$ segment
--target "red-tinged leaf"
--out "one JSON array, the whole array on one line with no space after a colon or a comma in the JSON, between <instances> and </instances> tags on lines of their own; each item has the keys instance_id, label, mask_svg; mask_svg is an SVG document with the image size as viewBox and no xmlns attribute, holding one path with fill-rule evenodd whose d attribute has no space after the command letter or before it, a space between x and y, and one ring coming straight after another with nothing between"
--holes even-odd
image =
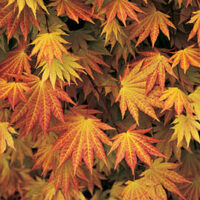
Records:
<instances>
[{"instance_id":1,"label":"red-tinged leaf","mask_svg":"<svg viewBox=\"0 0 200 200\"><path fill-rule=\"evenodd\" d=\"M102 160L106 163L106 156L101 142L105 143L108 145L112 145L109 139L106 134L101 130L114 129L108 125L103 123L97 118L93 116L90 112L95 113L89 109L88 110L81 107L75 107L69 112L65 116L65 125L63 128L64 133L58 138L53 147L53 151L57 149L61 149L59 164L60 167L66 160L68 160L72 155L73 169L75 175L76 171L82 159L83 159L92 174L93 161L94 159L94 153ZM62 129L62 125L59 124L54 127L55 130L57 126Z\"/></svg>"},{"instance_id":2,"label":"red-tinged leaf","mask_svg":"<svg viewBox=\"0 0 200 200\"><path fill-rule=\"evenodd\" d=\"M158 81L158 82L162 91L163 91L165 87L166 71L171 75L175 77L177 77L176 76L173 71L171 66L169 63L169 59L165 56L160 53L157 49L153 49L155 50L152 52L149 51L145 52L141 52L139 53L146 57L145 58L143 62L142 69L143 70L147 69L150 67L154 66L154 70L147 78L146 86L146 90L145 93L148 94L153 88L155 85L157 79Z\"/></svg>"},{"instance_id":3,"label":"red-tinged leaf","mask_svg":"<svg viewBox=\"0 0 200 200\"><path fill-rule=\"evenodd\" d=\"M160 112L162 112L169 109L174 105L176 113L177 113L179 117L183 111L183 109L184 107L188 114L192 115L192 114L194 111L191 104L192 103L192 99L191 99L183 92L178 88L176 87L171 87L169 88L162 93L164 94L160 97L160 101L161 101L165 100L163 110Z\"/></svg>"},{"instance_id":4,"label":"red-tinged leaf","mask_svg":"<svg viewBox=\"0 0 200 200\"><path fill-rule=\"evenodd\" d=\"M19 97L22 101L27 102L27 101L25 93L26 92L30 91L30 89L26 83L18 82L7 82L6 80L2 79L0 79L0 100L4 100L4 99L8 98L8 100L11 105L13 110L14 110L15 105L18 103L19 99Z\"/></svg>"},{"instance_id":5,"label":"red-tinged leaf","mask_svg":"<svg viewBox=\"0 0 200 200\"><path fill-rule=\"evenodd\" d=\"M169 39L170 39L168 27L166 26L169 26L175 29L175 27L169 19L168 20L169 16L157 10L153 4L150 4L150 5L148 8L144 9L145 14L142 14L140 18L139 16L140 23L133 23L129 28L131 31L129 37L130 40L134 40L137 36L138 38L136 45L137 46L150 35L151 40L152 44L152 46L153 48L156 41L160 31L161 30L165 36Z\"/></svg>"},{"instance_id":6,"label":"red-tinged leaf","mask_svg":"<svg viewBox=\"0 0 200 200\"><path fill-rule=\"evenodd\" d=\"M32 93L29 94L29 98L27 103L24 105L19 106L13 114L12 116L11 123L13 123L19 120L22 116L26 115L26 133L27 135L36 123L38 120L44 133L45 134L46 134L49 124L51 116L51 111L55 117L59 120L63 122L65 120L64 119L61 102L59 100L63 94L63 100L70 103L74 104L74 103L70 98L63 90L56 86L54 91L49 81L42 81L37 77L35 77L35 81L32 85L31 90L32 88ZM19 107L20 109L21 107L20 112L19 111Z\"/></svg>"},{"instance_id":7,"label":"red-tinged leaf","mask_svg":"<svg viewBox=\"0 0 200 200\"><path fill-rule=\"evenodd\" d=\"M26 5L18 17L18 9L17 2L14 3L9 5L5 5L1 8L0 9L0 27L5 27L3 26L7 25L7 35L8 39L10 39L16 31L19 25L21 30L21 31L26 41L29 31L29 22L30 22L34 25L40 30L39 24L37 20L34 16L32 12L29 7L27 7Z\"/></svg>"},{"instance_id":8,"label":"red-tinged leaf","mask_svg":"<svg viewBox=\"0 0 200 200\"><path fill-rule=\"evenodd\" d=\"M2 77L6 77L10 74L22 74L23 71L26 71L27 73L31 73L31 69L30 62L29 64L30 59L26 53L26 43L22 41L18 44L20 45L15 49L9 52L8 52L7 56L8 55L4 60L0 62L0 76Z\"/></svg>"},{"instance_id":9,"label":"red-tinged leaf","mask_svg":"<svg viewBox=\"0 0 200 200\"><path fill-rule=\"evenodd\" d=\"M104 14L105 13L107 18L107 22L108 24L115 18L116 14L117 16L123 23L126 27L126 20L128 15L131 19L138 21L136 22L140 21L138 19L135 11L142 13L143 11L134 3L130 2L127 0L113 0L103 7L103 8L100 12L100 14Z\"/></svg>"},{"instance_id":10,"label":"red-tinged leaf","mask_svg":"<svg viewBox=\"0 0 200 200\"><path fill-rule=\"evenodd\" d=\"M141 129L135 130L136 124L134 126L130 127L128 131L118 134L111 139L114 140L114 141L110 151L111 152L117 149L115 165L115 169L122 160L124 158L131 169L134 176L134 172L137 161L136 154L139 159L147 164L151 167L152 167L150 155L165 157L165 156L158 151L153 145L152 145L148 143L152 143L161 142L161 140L146 136L143 135L151 130L152 129Z\"/></svg>"},{"instance_id":11,"label":"red-tinged leaf","mask_svg":"<svg viewBox=\"0 0 200 200\"><path fill-rule=\"evenodd\" d=\"M84 172L80 167L78 167L75 175L73 172L73 168L72 161L70 160L68 160L64 162L62 166L58 168L53 170L49 179L49 181L53 181L55 186L56 191L61 188L63 192L64 196L68 196L67 195L69 191L70 187L72 187L76 190L78 191L79 187L79 183L78 179L82 179L86 181L88 181Z\"/></svg>"},{"instance_id":12,"label":"red-tinged leaf","mask_svg":"<svg viewBox=\"0 0 200 200\"><path fill-rule=\"evenodd\" d=\"M102 55L102 53L94 51L89 50L87 51L80 50L78 53L79 57L80 55L80 59L79 61L81 65L82 66L84 67L86 72L94 79L93 74L91 69L92 69L97 72L99 73L103 73L102 72L99 65L103 65L109 67L109 65L104 62L103 59L99 58L98 56Z\"/></svg>"},{"instance_id":13,"label":"red-tinged leaf","mask_svg":"<svg viewBox=\"0 0 200 200\"><path fill-rule=\"evenodd\" d=\"M172 62L172 68L173 68L179 64L180 64L180 66L184 71L185 74L191 64L192 65L198 67L200 67L199 62L200 64L200 48L194 48L195 45L191 45L182 50L180 50L174 53L174 54L170 59L171 64Z\"/></svg>"},{"instance_id":14,"label":"red-tinged leaf","mask_svg":"<svg viewBox=\"0 0 200 200\"><path fill-rule=\"evenodd\" d=\"M142 172L141 176L142 176L146 179L152 181L157 184L160 184L169 191L178 195L183 199L186 200L182 194L180 192L177 187L174 183L189 183L191 182L187 180L176 172L170 170L170 169L174 169L178 167L181 164L170 163L166 162L162 162L163 159L162 158L158 158L152 163L153 167L148 169L143 172Z\"/></svg>"},{"instance_id":15,"label":"red-tinged leaf","mask_svg":"<svg viewBox=\"0 0 200 200\"><path fill-rule=\"evenodd\" d=\"M86 6L82 0L75 0L77 1L69 0L50 0L53 1L53 2L49 4L49 6L56 7L57 13L58 16L66 14L69 18L79 23L79 18L83 20L88 21L92 23L94 23L91 18L91 11L88 6Z\"/></svg>"},{"instance_id":16,"label":"red-tinged leaf","mask_svg":"<svg viewBox=\"0 0 200 200\"><path fill-rule=\"evenodd\" d=\"M44 58L50 67L52 63L55 56L62 64L62 56L63 52L67 54L69 54L69 53L65 48L63 45L69 43L60 36L62 35L66 35L65 31L64 33L61 29L51 33L46 33L38 34L36 39L31 43L31 45L35 45L31 52L30 56L32 56L38 53L37 58L37 64Z\"/></svg>"}]
</instances>

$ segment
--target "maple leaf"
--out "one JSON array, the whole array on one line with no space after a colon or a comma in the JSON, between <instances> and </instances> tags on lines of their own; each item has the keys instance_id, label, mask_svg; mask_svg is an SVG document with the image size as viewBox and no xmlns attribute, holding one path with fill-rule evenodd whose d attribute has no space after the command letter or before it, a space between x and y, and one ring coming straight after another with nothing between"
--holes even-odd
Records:
<instances>
[{"instance_id":1,"label":"maple leaf","mask_svg":"<svg viewBox=\"0 0 200 200\"><path fill-rule=\"evenodd\" d=\"M74 104L74 103L70 98L67 93L57 86L53 89L50 82L48 81L44 81L40 80L40 78L33 75L32 75L28 77L23 77L24 79L27 78L29 83L27 84L32 84L30 93L29 94L28 102L25 104L18 104L11 118L11 124L17 121L22 118L20 117L26 116L26 127L25 125L26 132L26 136L36 123L38 121L43 130L44 134L46 134L49 124L51 116L51 111L55 117L59 120L64 122L64 120L61 102L58 99Z\"/></svg>"},{"instance_id":2,"label":"maple leaf","mask_svg":"<svg viewBox=\"0 0 200 200\"><path fill-rule=\"evenodd\" d=\"M49 4L49 6L54 7L56 7L57 13L58 16L66 14L69 18L75 21L77 22L75 23L79 23L79 18L81 18L83 20L88 21L92 23L94 23L91 18L91 11L88 6L86 6L82 0L75 0L77 1L69 0L50 0L53 1L53 2Z\"/></svg>"},{"instance_id":3,"label":"maple leaf","mask_svg":"<svg viewBox=\"0 0 200 200\"><path fill-rule=\"evenodd\" d=\"M159 28L167 38L170 39L169 32L167 25L175 29L177 29L175 27L169 19L168 20L169 16L157 10L153 4L146 9L144 9L145 14L141 15L141 19L139 23L133 23L129 28L131 31L129 37L130 40L132 40L137 37L139 37L136 44L136 47L144 40L150 35L151 40L152 44L152 46L153 48L159 34Z\"/></svg>"},{"instance_id":4,"label":"maple leaf","mask_svg":"<svg viewBox=\"0 0 200 200\"><path fill-rule=\"evenodd\" d=\"M69 41L71 43L73 52L78 52L81 47L83 49L86 50L88 49L88 47L87 41L93 41L97 40L90 34L92 32L89 30L80 29L80 30L71 31L68 36L66 36L67 41Z\"/></svg>"},{"instance_id":5,"label":"maple leaf","mask_svg":"<svg viewBox=\"0 0 200 200\"><path fill-rule=\"evenodd\" d=\"M105 32L105 46L109 44L110 42L111 46L111 51L116 43L117 40L123 48L124 41L127 36L126 35L122 27L117 20L118 19L113 19L109 24L107 21L102 24L102 26L104 26L102 31L101 34L102 36Z\"/></svg>"},{"instance_id":6,"label":"maple leaf","mask_svg":"<svg viewBox=\"0 0 200 200\"><path fill-rule=\"evenodd\" d=\"M59 80L65 81L64 80L65 78L70 86L71 78L76 84L76 78L80 80L82 80L79 75L78 72L84 72L84 67L83 67L78 63L76 62L80 59L76 57L75 56L63 54L62 60L62 64L58 59L54 58L52 63L50 67L46 61L42 61L37 67L37 68L42 67L41 73L43 71L42 80L46 80L50 77L50 81L53 87L54 88L55 88L55 84L58 76Z\"/></svg>"},{"instance_id":7,"label":"maple leaf","mask_svg":"<svg viewBox=\"0 0 200 200\"><path fill-rule=\"evenodd\" d=\"M157 158L152 164L153 167L148 169L143 172L142 172L140 176L142 176L146 179L149 180L158 185L160 184L161 185L166 189L169 191L178 195L183 199L186 200L182 194L180 192L177 187L174 183L191 183L183 177L177 173L173 171L170 170L173 169L177 168L180 164L166 162L162 162L163 159L161 158Z\"/></svg>"},{"instance_id":8,"label":"maple leaf","mask_svg":"<svg viewBox=\"0 0 200 200\"><path fill-rule=\"evenodd\" d=\"M167 200L167 198L160 198L163 197L163 192L162 190L160 194L156 194L158 193L158 188L156 192L155 188L154 190L155 184L153 181L147 180L143 178L141 178L134 181L127 181L126 184L127 185L124 189L121 194L122 198L122 200L158 200L162 199L163 200ZM165 191L164 192L165 194ZM165 195L166 197L166 194Z\"/></svg>"},{"instance_id":9,"label":"maple leaf","mask_svg":"<svg viewBox=\"0 0 200 200\"><path fill-rule=\"evenodd\" d=\"M197 176L192 178L190 178L191 183L184 183L179 186L179 188L181 192L187 200L196 200L200 198L200 175Z\"/></svg>"},{"instance_id":10,"label":"maple leaf","mask_svg":"<svg viewBox=\"0 0 200 200\"><path fill-rule=\"evenodd\" d=\"M117 99L116 97L116 101L120 101L120 109L122 114L122 118L124 118L125 112L128 109L130 113L133 117L138 125L138 118L138 108L145 113L155 119L158 120L158 119L153 108L152 109L152 105L158 107L162 107L162 104L157 100L159 99L155 96L157 95L147 96L145 94L145 90L147 77L151 74L154 68L155 67L147 69L149 70L144 70L140 71L143 61L141 61L137 63L131 71L127 67L122 78L120 76L121 87Z\"/></svg>"},{"instance_id":11,"label":"maple leaf","mask_svg":"<svg viewBox=\"0 0 200 200\"><path fill-rule=\"evenodd\" d=\"M197 40L200 47L200 10L197 11L192 13L195 15L191 17L191 19L186 23L190 23L194 24L193 28L190 33L188 39L189 40L191 40L197 33Z\"/></svg>"},{"instance_id":12,"label":"maple leaf","mask_svg":"<svg viewBox=\"0 0 200 200\"><path fill-rule=\"evenodd\" d=\"M35 153L33 157L35 160L34 167L33 165L32 169L36 169L40 167L42 167L43 171L42 170L42 175L46 174L48 171L56 168L58 163L59 155L57 151L53 152L51 151L53 146L53 144L56 140L57 139L57 135L54 133L50 132L48 135L48 137L46 137L42 135L34 145L34 148L37 148L37 153Z\"/></svg>"},{"instance_id":13,"label":"maple leaf","mask_svg":"<svg viewBox=\"0 0 200 200\"><path fill-rule=\"evenodd\" d=\"M193 152L191 151L185 151L184 149L182 156L181 164L178 169L179 173L189 178L196 177L199 175L200 169L200 151L198 150L194 150Z\"/></svg>"},{"instance_id":14,"label":"maple leaf","mask_svg":"<svg viewBox=\"0 0 200 200\"><path fill-rule=\"evenodd\" d=\"M200 103L199 105L200 99L200 87L197 87L194 92L193 91L190 95L189 93L189 97L192 101L192 102L191 104L197 117L198 117L199 120L200 118Z\"/></svg>"},{"instance_id":15,"label":"maple leaf","mask_svg":"<svg viewBox=\"0 0 200 200\"><path fill-rule=\"evenodd\" d=\"M163 110L160 112L162 112L170 108L174 105L176 113L177 113L179 117L183 111L183 108L185 108L185 109L191 116L193 112L194 112L192 107L190 103L193 101L183 92L178 88L176 87L171 87L169 88L163 92L163 94L160 98L161 102L163 100L165 100Z\"/></svg>"},{"instance_id":16,"label":"maple leaf","mask_svg":"<svg viewBox=\"0 0 200 200\"><path fill-rule=\"evenodd\" d=\"M103 189L102 187L101 180L106 180L105 176L103 174L99 173L97 169L93 169L92 174L91 174L87 168L83 168L84 170L85 176L86 174L87 179L83 180L85 179L80 180L83 182L79 184L81 185L79 186L86 186L88 189L91 195L93 195L94 190L94 186L96 186L102 190Z\"/></svg>"},{"instance_id":17,"label":"maple leaf","mask_svg":"<svg viewBox=\"0 0 200 200\"><path fill-rule=\"evenodd\" d=\"M13 50L8 52L6 58L0 62L0 76L3 77L7 77L8 74L23 74L21 73L25 70L27 73L31 73L31 69L30 62L29 64L30 59L26 52L26 43L23 41L21 41L18 45L18 47L17 48Z\"/></svg>"},{"instance_id":18,"label":"maple leaf","mask_svg":"<svg viewBox=\"0 0 200 200\"><path fill-rule=\"evenodd\" d=\"M99 112L96 110L86 109L82 106L72 108L72 110L65 115L65 122L55 126L54 129L60 132L65 131L57 140L54 145L53 150L54 151L57 149L61 149L59 164L60 166L67 160L72 156L73 169L75 175L82 158L92 174L93 161L94 159L94 153L102 160L106 163L106 156L101 142L105 143L109 145L113 144L102 130L113 129L113 128L106 124L102 122L97 118L91 115Z\"/></svg>"},{"instance_id":19,"label":"maple leaf","mask_svg":"<svg viewBox=\"0 0 200 200\"><path fill-rule=\"evenodd\" d=\"M67 34L60 29L55 32L50 33L46 33L38 34L36 39L31 43L31 45L35 45L31 52L30 57L38 53L37 58L37 64L44 58L50 67L52 63L55 56L62 64L62 58L63 52L69 55L68 51L67 51L63 45L69 43L61 37L61 35L65 35Z\"/></svg>"},{"instance_id":20,"label":"maple leaf","mask_svg":"<svg viewBox=\"0 0 200 200\"><path fill-rule=\"evenodd\" d=\"M143 64L142 69L147 69L148 67L152 67L152 65L154 66L154 70L147 78L146 85L146 89L145 93L148 94L152 89L156 83L157 78L161 89L162 90L164 90L165 87L166 71L171 75L175 77L177 77L176 76L172 70L172 68L170 64L169 63L169 59L165 56L160 53L159 50L155 49L154 48L154 52L147 51L145 52L141 52L139 53L146 57L145 58Z\"/></svg>"},{"instance_id":21,"label":"maple leaf","mask_svg":"<svg viewBox=\"0 0 200 200\"><path fill-rule=\"evenodd\" d=\"M17 17L18 14L17 3L15 3L8 6L4 5L1 9L0 7L0 29L1 27L5 27L5 25L7 25L6 30L7 28L7 35L8 39L10 39L16 31L19 25L21 30L21 31L24 36L25 40L27 40L27 38L29 31L29 22L30 22L34 25L40 30L40 28L39 24L37 20L34 16L32 12L26 5L25 7L22 12L21 12L19 17Z\"/></svg>"},{"instance_id":22,"label":"maple leaf","mask_svg":"<svg viewBox=\"0 0 200 200\"><path fill-rule=\"evenodd\" d=\"M19 191L21 194L22 196L23 185L24 183L28 184L32 178L30 175L30 169L26 168L17 168L16 166L12 165L10 165L10 160L8 156L4 154L3 154L0 160L0 176L1 194L3 196L9 196L13 195L15 191ZM8 186L9 184L9 188Z\"/></svg>"},{"instance_id":23,"label":"maple leaf","mask_svg":"<svg viewBox=\"0 0 200 200\"><path fill-rule=\"evenodd\" d=\"M85 70L90 76L91 77L94 79L94 77L91 69L92 69L97 72L100 73L102 73L101 68L100 70L99 64L102 65L109 67L109 65L105 63L103 59L99 58L98 55L102 55L102 53L90 50L88 50L86 51L81 49L78 53L79 58L80 56L79 62L85 69Z\"/></svg>"},{"instance_id":24,"label":"maple leaf","mask_svg":"<svg viewBox=\"0 0 200 200\"><path fill-rule=\"evenodd\" d=\"M173 140L177 139L177 147L180 148L183 144L183 143L184 138L187 144L187 148L189 148L189 146L191 138L193 138L198 142L200 143L199 133L198 132L200 129L200 125L198 121L196 121L195 117L190 115L181 115L173 121L173 122L171 123L176 125L171 128L174 129L174 132L171 138L171 140Z\"/></svg>"},{"instance_id":25,"label":"maple leaf","mask_svg":"<svg viewBox=\"0 0 200 200\"><path fill-rule=\"evenodd\" d=\"M14 130L15 129L11 127L8 122L0 122L0 156L6 149L6 144L10 147L14 149L15 149L14 144L13 137L12 139L11 133L13 133L17 134L18 133Z\"/></svg>"},{"instance_id":26,"label":"maple leaf","mask_svg":"<svg viewBox=\"0 0 200 200\"><path fill-rule=\"evenodd\" d=\"M200 67L199 65L200 61L200 49L198 48L192 48L196 45L191 45L182 50L180 50L174 53L174 54L170 59L171 64L172 62L172 69L180 63L180 66L184 71L185 74L190 65L197 66L195 67Z\"/></svg>"},{"instance_id":27,"label":"maple leaf","mask_svg":"<svg viewBox=\"0 0 200 200\"><path fill-rule=\"evenodd\" d=\"M17 0L18 10L18 16L20 15L26 4L29 8L31 8L32 11L36 19L36 10L38 5L48 13L46 6L44 4L43 0L19 0L21 1ZM13 3L17 1L15 0L8 0L8 5L12 4Z\"/></svg>"},{"instance_id":28,"label":"maple leaf","mask_svg":"<svg viewBox=\"0 0 200 200\"><path fill-rule=\"evenodd\" d=\"M53 170L49 179L49 181L53 181L54 183L56 192L59 188L61 188L63 193L66 198L70 188L71 187L78 191L79 187L79 183L78 179L82 179L86 181L88 181L88 180L85 175L83 170L79 167L78 167L75 175L73 172L72 160L68 160L64 162L62 166L58 168Z\"/></svg>"},{"instance_id":29,"label":"maple leaf","mask_svg":"<svg viewBox=\"0 0 200 200\"><path fill-rule=\"evenodd\" d=\"M25 92L28 92L30 89L26 83L20 82L8 82L5 80L0 78L0 100L3 100L7 98L13 109L14 110L15 105L18 103L19 99L19 97L22 101L27 102L27 101L26 97Z\"/></svg>"},{"instance_id":30,"label":"maple leaf","mask_svg":"<svg viewBox=\"0 0 200 200\"><path fill-rule=\"evenodd\" d=\"M186 2L182 1L184 0L175 0L176 2L176 4L177 2L180 9L181 7L181 5ZM188 7L191 3L192 5L192 0L187 0L186 7ZM173 0L169 0L168 4L169 3L173 2L171 1Z\"/></svg>"},{"instance_id":31,"label":"maple leaf","mask_svg":"<svg viewBox=\"0 0 200 200\"><path fill-rule=\"evenodd\" d=\"M151 128L147 129L141 129L135 130L136 126L136 124L135 124L129 128L127 132L125 132L118 134L111 139L114 140L114 141L110 150L110 152L115 151L113 150L117 149L115 165L115 169L124 157L131 170L132 170L132 174L134 175L134 171L137 161L136 155L140 160L144 162L151 167L152 167L150 155L165 157L165 156L158 151L153 145L149 144L150 143L154 143L161 142L161 140L160 140L146 136L143 135L151 130Z\"/></svg>"},{"instance_id":32,"label":"maple leaf","mask_svg":"<svg viewBox=\"0 0 200 200\"><path fill-rule=\"evenodd\" d=\"M116 14L117 16L122 22L126 27L126 19L128 15L131 19L138 21L136 22L140 21L138 19L135 11L142 13L143 11L134 3L130 2L127 0L112 0L106 5L105 5L99 13L100 14L104 14L105 12L107 19L107 24L109 24L115 18Z\"/></svg>"},{"instance_id":33,"label":"maple leaf","mask_svg":"<svg viewBox=\"0 0 200 200\"><path fill-rule=\"evenodd\" d=\"M23 166L24 165L25 157L32 157L33 155L31 146L30 141L26 138L27 139L23 138L14 138L14 143L15 149L8 148L10 149L7 150L7 154L10 155L10 164L12 165L17 162L18 160L21 166Z\"/></svg>"},{"instance_id":34,"label":"maple leaf","mask_svg":"<svg viewBox=\"0 0 200 200\"><path fill-rule=\"evenodd\" d=\"M153 131L157 132L153 135L155 139L164 140L162 143L158 143L156 144L156 148L162 153L168 157L164 160L168 161L171 157L173 152L178 161L182 160L181 159L181 148L178 148L176 143L175 141L171 141L170 139L173 133L173 130L172 130L170 125L165 125L165 126L162 124L158 124L157 126L153 128Z\"/></svg>"}]
</instances>

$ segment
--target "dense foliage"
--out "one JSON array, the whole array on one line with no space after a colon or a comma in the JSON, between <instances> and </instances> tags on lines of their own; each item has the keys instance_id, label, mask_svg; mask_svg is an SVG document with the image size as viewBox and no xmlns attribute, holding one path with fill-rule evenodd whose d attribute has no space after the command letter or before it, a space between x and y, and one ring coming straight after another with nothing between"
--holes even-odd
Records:
<instances>
[{"instance_id":1,"label":"dense foliage","mask_svg":"<svg viewBox=\"0 0 200 200\"><path fill-rule=\"evenodd\" d=\"M200 0L194 0L48 0L0 0L0 198L7 200L12 199L35 200L82 200L86 199L97 200L196 200L200 199L200 140L199 136L200 126Z\"/></svg>"}]
</instances>

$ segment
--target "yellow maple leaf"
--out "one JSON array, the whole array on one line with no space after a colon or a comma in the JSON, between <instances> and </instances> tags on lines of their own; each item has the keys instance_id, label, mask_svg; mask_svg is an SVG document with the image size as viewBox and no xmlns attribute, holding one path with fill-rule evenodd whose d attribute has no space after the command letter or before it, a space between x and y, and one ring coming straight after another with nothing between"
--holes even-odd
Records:
<instances>
[{"instance_id":1,"label":"yellow maple leaf","mask_svg":"<svg viewBox=\"0 0 200 200\"><path fill-rule=\"evenodd\" d=\"M158 97L152 93L154 95L150 96L150 95L146 96L145 93L146 81L148 76L153 72L154 68L154 65L153 67L149 67L148 70L142 70L140 71L143 61L139 61L130 72L129 68L126 69L122 78L120 76L121 87L117 99L116 97L116 101L120 101L120 109L122 114L122 118L124 118L125 112L128 109L130 113L136 121L137 125L139 123L138 120L139 115L138 113L138 109L139 109L148 115L157 120L159 120L158 119L152 106L161 107L162 107L162 103L158 101Z\"/></svg>"},{"instance_id":2,"label":"yellow maple leaf","mask_svg":"<svg viewBox=\"0 0 200 200\"><path fill-rule=\"evenodd\" d=\"M62 64L62 56L63 52L69 55L68 51L67 51L63 45L69 43L61 37L61 35L65 35L67 34L60 29L55 32L50 33L46 33L38 34L37 37L30 45L35 45L31 52L30 57L38 53L37 58L37 64L44 58L50 67L52 63L55 56Z\"/></svg>"},{"instance_id":3,"label":"yellow maple leaf","mask_svg":"<svg viewBox=\"0 0 200 200\"><path fill-rule=\"evenodd\" d=\"M200 87L197 87L196 90L189 95L189 98L191 98L193 102L190 104L193 106L195 113L198 118L199 121L200 119Z\"/></svg>"},{"instance_id":4,"label":"yellow maple leaf","mask_svg":"<svg viewBox=\"0 0 200 200\"><path fill-rule=\"evenodd\" d=\"M161 12L157 10L153 4L152 4L146 9L144 9L145 13L146 14L142 14L141 17L139 17L140 22L138 23L133 23L129 28L131 31L129 37L130 40L132 40L137 37L138 37L138 39L136 45L137 46L150 35L151 40L152 44L152 46L153 48L159 34L159 30L161 30L165 36L169 39L170 39L169 32L167 25L175 29L176 29L172 22L168 19L169 17L168 15Z\"/></svg>"},{"instance_id":5,"label":"yellow maple leaf","mask_svg":"<svg viewBox=\"0 0 200 200\"><path fill-rule=\"evenodd\" d=\"M76 83L76 78L80 80L82 80L79 75L80 72L84 72L84 67L83 67L78 63L76 62L80 59L76 57L75 56L63 54L62 60L62 64L58 59L54 58L52 63L50 67L46 61L42 61L37 67L37 68L42 67L41 73L42 72L43 72L42 79L44 81L48 79L49 78L53 88L55 88L55 84L58 77L61 81L64 81L65 78L70 86L71 80Z\"/></svg>"},{"instance_id":6,"label":"yellow maple leaf","mask_svg":"<svg viewBox=\"0 0 200 200\"><path fill-rule=\"evenodd\" d=\"M184 138L187 144L187 148L189 148L189 146L191 138L195 139L196 141L200 143L199 133L198 132L200 129L200 123L197 121L196 120L194 116L188 115L181 115L173 121L173 122L171 123L176 125L171 128L174 129L174 132L170 140L174 140L177 139L177 147L179 148L184 145L183 144Z\"/></svg>"},{"instance_id":7,"label":"yellow maple leaf","mask_svg":"<svg viewBox=\"0 0 200 200\"><path fill-rule=\"evenodd\" d=\"M14 144L13 137L12 139L11 133L13 133L17 134L18 133L14 130L15 129L11 127L8 122L0 122L0 156L6 149L6 144L10 147L14 149L15 149Z\"/></svg>"},{"instance_id":8,"label":"yellow maple leaf","mask_svg":"<svg viewBox=\"0 0 200 200\"><path fill-rule=\"evenodd\" d=\"M174 183L189 183L191 182L185 179L185 178L174 171L170 170L177 168L180 164L175 163L163 162L161 161L164 159L160 158L158 158L152 163L153 167L148 169L143 172L142 172L140 176L144 177L145 179L153 182L154 184L163 186L165 188L169 191L176 194L183 199L186 200L177 187Z\"/></svg>"},{"instance_id":9,"label":"yellow maple leaf","mask_svg":"<svg viewBox=\"0 0 200 200\"><path fill-rule=\"evenodd\" d=\"M38 7L38 5L48 13L48 11L45 5L44 4L43 0L8 0L8 5L13 4L11 3L17 2L18 8L18 18L20 14L21 13L25 6L26 5L31 8L32 11L36 19L36 10Z\"/></svg>"},{"instance_id":10,"label":"yellow maple leaf","mask_svg":"<svg viewBox=\"0 0 200 200\"><path fill-rule=\"evenodd\" d=\"M163 192L164 191L160 191L157 188L157 192L154 188L156 184L152 181L150 180L146 180L145 178L141 178L134 181L127 181L126 184L127 185L124 189L121 194L122 198L122 200L162 200L168 200L165 198L166 196L165 190L164 192L164 198L161 198L163 195L161 197L161 195ZM161 193L161 194L156 194L159 192L158 191Z\"/></svg>"},{"instance_id":11,"label":"yellow maple leaf","mask_svg":"<svg viewBox=\"0 0 200 200\"><path fill-rule=\"evenodd\" d=\"M127 37L122 27L117 20L118 19L113 19L109 24L107 21L102 24L102 26L104 26L102 31L101 34L102 36L105 32L105 46L109 44L110 42L111 46L111 51L116 43L117 40L123 48L123 46L124 42L126 37Z\"/></svg>"},{"instance_id":12,"label":"yellow maple leaf","mask_svg":"<svg viewBox=\"0 0 200 200\"><path fill-rule=\"evenodd\" d=\"M199 10L195 12L193 12L194 16L192 16L190 20L187 22L190 23L194 24L193 28L190 33L188 39L189 40L195 36L197 33L197 39L199 47L200 45L200 10Z\"/></svg>"},{"instance_id":13,"label":"yellow maple leaf","mask_svg":"<svg viewBox=\"0 0 200 200\"><path fill-rule=\"evenodd\" d=\"M184 107L187 112L188 113L192 115L192 114L194 111L191 104L190 104L192 101L185 93L178 88L176 87L171 87L164 91L163 94L160 98L161 101L165 100L163 110L160 112L162 112L170 108L174 105L176 113L177 113L179 117L183 111L183 109Z\"/></svg>"},{"instance_id":14,"label":"yellow maple leaf","mask_svg":"<svg viewBox=\"0 0 200 200\"><path fill-rule=\"evenodd\" d=\"M198 48L192 48L196 45L191 45L182 50L180 50L174 53L174 54L169 60L172 64L172 69L180 63L180 66L184 71L185 74L191 64L192 65L198 67L200 67L199 62L200 64L200 49Z\"/></svg>"}]
</instances>

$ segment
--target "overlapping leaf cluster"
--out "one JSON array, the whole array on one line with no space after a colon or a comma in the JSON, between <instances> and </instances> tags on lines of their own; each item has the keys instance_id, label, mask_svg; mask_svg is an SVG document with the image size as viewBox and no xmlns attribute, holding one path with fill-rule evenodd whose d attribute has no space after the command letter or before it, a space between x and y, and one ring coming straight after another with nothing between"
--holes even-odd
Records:
<instances>
[{"instance_id":1,"label":"overlapping leaf cluster","mask_svg":"<svg viewBox=\"0 0 200 200\"><path fill-rule=\"evenodd\" d=\"M96 200L164 200L171 199L198 200L200 196L200 153L199 149L200 111L200 2L193 0L82 0L0 0L0 198L7 199L13 198L17 194L24 200L83 200L87 199Z\"/></svg>"}]
</instances>

